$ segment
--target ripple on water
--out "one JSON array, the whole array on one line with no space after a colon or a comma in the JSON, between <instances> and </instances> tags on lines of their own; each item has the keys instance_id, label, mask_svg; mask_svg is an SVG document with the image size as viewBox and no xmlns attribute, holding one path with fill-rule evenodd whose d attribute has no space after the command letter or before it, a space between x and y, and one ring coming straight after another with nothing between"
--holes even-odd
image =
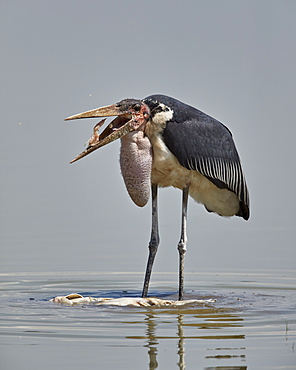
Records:
<instances>
[{"instance_id":1,"label":"ripple on water","mask_svg":"<svg viewBox=\"0 0 296 370\"><path fill-rule=\"evenodd\" d=\"M143 274L127 274L65 273L41 274L2 274L1 291L1 357L6 361L7 369L18 368L26 369L26 363L30 364L30 368L39 366L44 369L51 368L57 364L73 369L95 368L100 364L99 368L116 369L120 368L139 369L173 368L228 369L245 369L249 368L268 369L295 369L296 313L295 276L272 273L242 274L238 273L190 274L186 276L186 299L216 299L214 303L183 308L144 308L100 307L89 305L68 307L48 302L51 297L75 292L85 295L100 297L136 297L140 295L140 283ZM150 294L165 299L176 299L177 295L175 290L176 278L175 274L154 274Z\"/></svg>"}]
</instances>

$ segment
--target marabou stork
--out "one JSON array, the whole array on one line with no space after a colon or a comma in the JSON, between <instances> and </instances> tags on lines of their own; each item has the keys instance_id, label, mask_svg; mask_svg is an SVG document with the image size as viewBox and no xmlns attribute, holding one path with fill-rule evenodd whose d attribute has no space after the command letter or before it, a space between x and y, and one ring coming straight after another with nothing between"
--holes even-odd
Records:
<instances>
[{"instance_id":1,"label":"marabou stork","mask_svg":"<svg viewBox=\"0 0 296 370\"><path fill-rule=\"evenodd\" d=\"M238 216L248 220L249 216L249 201L248 190L237 151L230 130L220 122L197 109L165 95L151 95L142 100L130 99L125 99L115 104L88 111L65 118L69 120L96 117L117 116L105 129L99 136L98 129L105 120L98 123L94 128L94 132L89 142L87 149L70 162L71 163L87 155L93 151L121 137L120 163L122 175L128 192L134 203L142 208L148 202L151 187L152 199L152 226L148 260L143 289L142 296L146 298L153 264L160 240L158 229L157 192L158 188L171 186L181 189L183 193L182 202L182 217L181 236L178 246L180 259L179 268L179 300L183 299L183 289L184 259L187 241L186 226L188 194L196 201L203 204L207 211L216 213L221 216Z\"/></svg>"}]
</instances>

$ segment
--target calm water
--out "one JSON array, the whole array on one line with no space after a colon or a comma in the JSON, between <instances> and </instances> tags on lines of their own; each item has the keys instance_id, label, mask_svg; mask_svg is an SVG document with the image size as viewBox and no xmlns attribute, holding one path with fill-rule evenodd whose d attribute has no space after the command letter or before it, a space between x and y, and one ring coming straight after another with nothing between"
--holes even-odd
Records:
<instances>
[{"instance_id":1,"label":"calm water","mask_svg":"<svg viewBox=\"0 0 296 370\"><path fill-rule=\"evenodd\" d=\"M272 271L263 273L255 272L251 274L232 272L186 274L186 298L217 298L215 303L182 309L129 308L86 306L66 307L48 301L51 297L76 292L86 295L114 297L139 295L143 274L105 273L51 273L1 274L1 333L0 341L1 369L110 369L252 369L296 369L296 277L293 271ZM176 275L154 273L150 295L176 299Z\"/></svg>"}]
</instances>

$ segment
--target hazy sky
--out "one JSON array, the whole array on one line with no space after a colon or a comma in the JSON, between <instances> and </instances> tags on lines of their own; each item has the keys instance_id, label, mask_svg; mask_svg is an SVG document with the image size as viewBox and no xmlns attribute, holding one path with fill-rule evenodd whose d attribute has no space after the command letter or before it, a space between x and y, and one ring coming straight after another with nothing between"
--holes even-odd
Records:
<instances>
[{"instance_id":1,"label":"hazy sky","mask_svg":"<svg viewBox=\"0 0 296 370\"><path fill-rule=\"evenodd\" d=\"M296 1L217 1L134 1L26 1L2 0L0 4L1 52L1 258L0 271L71 271L76 269L84 271L143 271L146 265L147 245L150 234L150 203L143 209L137 208L127 195L118 165L119 142L113 143L72 165L68 162L82 151L96 120L64 122L65 117L86 110L113 103L127 97L142 98L154 93L167 94L192 105L220 120L232 130L243 165L251 197L251 219L247 222L239 218L224 219L206 212L203 207L191 200L189 205L187 271L214 269L294 268L296 259L295 224L295 192L296 42ZM163 189L159 195L161 244L155 267L155 271L177 271L177 243L179 239L181 191L173 189Z\"/></svg>"}]
</instances>

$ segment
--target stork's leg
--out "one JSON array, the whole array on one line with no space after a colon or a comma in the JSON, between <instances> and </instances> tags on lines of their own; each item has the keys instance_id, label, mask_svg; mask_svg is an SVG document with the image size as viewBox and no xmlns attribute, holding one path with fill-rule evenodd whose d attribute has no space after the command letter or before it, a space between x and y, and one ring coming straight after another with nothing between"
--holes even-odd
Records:
<instances>
[{"instance_id":1,"label":"stork's leg","mask_svg":"<svg viewBox=\"0 0 296 370\"><path fill-rule=\"evenodd\" d=\"M159 237L158 224L158 217L157 196L157 192L158 188L157 185L152 184L152 223L151 236L149 244L149 255L147 264L145 277L143 289L142 293L142 297L146 297L147 295L152 269L153 263L155 258L159 243L160 239Z\"/></svg>"},{"instance_id":2,"label":"stork's leg","mask_svg":"<svg viewBox=\"0 0 296 370\"><path fill-rule=\"evenodd\" d=\"M183 189L182 200L182 216L181 235L180 240L178 244L178 248L180 260L179 265L179 300L183 300L184 275L184 263L186 250L187 238L186 228L187 218L187 207L188 201L189 185Z\"/></svg>"}]
</instances>

